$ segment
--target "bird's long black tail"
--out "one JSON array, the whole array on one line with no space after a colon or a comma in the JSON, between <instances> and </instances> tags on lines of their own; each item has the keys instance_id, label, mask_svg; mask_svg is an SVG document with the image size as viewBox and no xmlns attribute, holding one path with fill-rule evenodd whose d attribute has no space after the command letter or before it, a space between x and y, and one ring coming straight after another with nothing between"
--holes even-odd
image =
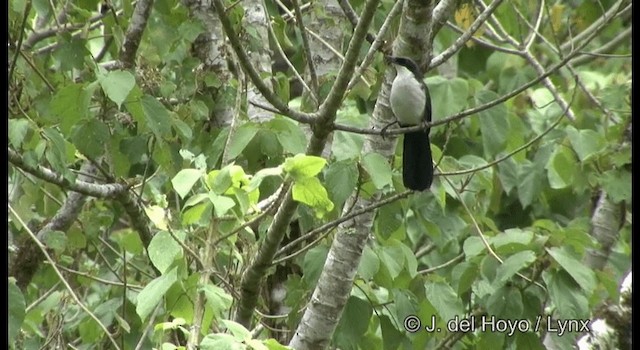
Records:
<instances>
[{"instance_id":1,"label":"bird's long black tail","mask_svg":"<svg viewBox=\"0 0 640 350\"><path fill-rule=\"evenodd\" d=\"M418 131L420 132L407 133L404 135L403 166L403 180L405 187L412 190L421 191L429 188L433 180L433 173L432 156L430 146L429 134L428 131Z\"/></svg>"}]
</instances>

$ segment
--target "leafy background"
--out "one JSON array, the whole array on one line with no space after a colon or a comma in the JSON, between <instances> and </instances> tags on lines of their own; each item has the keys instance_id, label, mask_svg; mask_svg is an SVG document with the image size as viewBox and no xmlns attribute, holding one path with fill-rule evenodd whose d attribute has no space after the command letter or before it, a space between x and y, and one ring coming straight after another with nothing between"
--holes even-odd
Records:
<instances>
[{"instance_id":1,"label":"leafy background","mask_svg":"<svg viewBox=\"0 0 640 350\"><path fill-rule=\"evenodd\" d=\"M370 242L364 249L353 288L331 343L340 349L480 348L542 348L545 331L506 333L408 332L403 322L411 314L426 322L435 314L438 326L445 330L449 319L488 315L503 319L536 321L541 314L559 320L605 317L603 310L620 299L619 283L630 269L631 207L630 89L631 79L630 41L618 37L631 28L629 1L557 1L544 4L540 34L552 44L535 41L528 51L545 70L564 59L548 47L560 47L597 22L607 10L619 6L621 13L602 26L585 52L619 41L603 55L582 55L552 74L547 84L535 84L502 103L431 128L431 142L439 176L429 192L409 194L402 191L399 148L391 158L364 149L364 134L335 130L323 157L304 156L309 134L304 124L278 114L263 122L251 119L244 77L228 48L227 67L214 70L195 53L207 28L185 3L169 0L155 1L133 60L128 60L122 49L131 37L127 30L135 26L133 2L81 0L63 3L13 0L9 2L9 255L9 343L11 348L71 347L80 349L124 348L178 348L194 337L193 324L200 323L200 348L283 348L297 324L322 271L336 225L351 194L373 199L375 192L392 199L376 207ZM431 69L425 78L433 100L433 121L440 121L508 94L539 76L535 65L523 57L483 45L492 38L484 26L441 67ZM292 197L298 204L284 241L278 250L259 299L253 331L231 320L238 305L243 271L261 249L278 204L278 186L292 183ZM380 54L364 74L373 84L357 84L340 106L335 123L366 130L386 67ZM271 18L275 37L297 70L305 71L306 62L301 35L274 2L263 3ZM507 34L522 40L529 30L518 15L534 16L538 3L516 1L498 6L493 16ZM479 13L471 2L460 2L434 40L434 54L450 46L459 35L452 27L467 29ZM313 104L294 82L290 67L269 75L277 95L294 109L313 110ZM244 23L248 4L229 4L226 14L247 50L258 52L270 43ZM382 0L370 32L380 27L394 3ZM562 349L575 344L579 331L553 339ZM336 77L320 76L318 92L325 97ZM286 316L274 319L264 316L273 313L276 298ZM345 22L334 30L350 35L352 27ZM233 124L223 117L231 110L235 113ZM325 11L319 4L310 3L314 11ZM608 231L604 238L595 234L599 228ZM279 299L270 291L285 290ZM358 12L362 1L351 2Z\"/></svg>"}]
</instances>

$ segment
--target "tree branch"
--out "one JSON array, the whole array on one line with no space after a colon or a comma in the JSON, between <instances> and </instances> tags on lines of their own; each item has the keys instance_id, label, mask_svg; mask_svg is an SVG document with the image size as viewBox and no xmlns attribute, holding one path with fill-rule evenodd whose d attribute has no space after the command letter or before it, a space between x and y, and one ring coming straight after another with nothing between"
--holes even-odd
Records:
<instances>
[{"instance_id":1,"label":"tree branch","mask_svg":"<svg viewBox=\"0 0 640 350\"><path fill-rule=\"evenodd\" d=\"M18 153L10 148L8 148L8 152L9 162L15 166L41 179L59 186L82 194L99 198L113 198L124 193L128 190L128 185L116 183L108 184L96 184L80 180L70 181L61 175L39 165L34 166L27 164Z\"/></svg>"}]
</instances>

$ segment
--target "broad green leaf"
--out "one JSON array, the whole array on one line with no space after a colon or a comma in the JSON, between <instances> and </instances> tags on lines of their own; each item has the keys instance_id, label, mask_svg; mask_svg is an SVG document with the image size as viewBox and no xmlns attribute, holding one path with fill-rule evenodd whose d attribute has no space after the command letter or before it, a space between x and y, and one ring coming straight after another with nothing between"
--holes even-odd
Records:
<instances>
[{"instance_id":1,"label":"broad green leaf","mask_svg":"<svg viewBox=\"0 0 640 350\"><path fill-rule=\"evenodd\" d=\"M565 188L574 184L574 177L579 170L579 166L576 161L572 153L566 147L557 147L548 162L546 167L547 171L547 175L551 188L556 189L560 189Z\"/></svg>"},{"instance_id":2,"label":"broad green leaf","mask_svg":"<svg viewBox=\"0 0 640 350\"><path fill-rule=\"evenodd\" d=\"M382 314L379 315L380 323L380 327L382 334L382 338L384 346L383 349L398 349L400 344L404 338L404 334L398 330L394 324L391 320L389 316Z\"/></svg>"},{"instance_id":3,"label":"broad green leaf","mask_svg":"<svg viewBox=\"0 0 640 350\"><path fill-rule=\"evenodd\" d=\"M556 308L555 318L560 319L584 319L590 315L589 303L584 290L582 290L572 277L564 270L550 272L548 271L543 272L542 277L548 289L548 293L551 300Z\"/></svg>"},{"instance_id":4,"label":"broad green leaf","mask_svg":"<svg viewBox=\"0 0 640 350\"><path fill-rule=\"evenodd\" d=\"M60 231L49 231L45 236L44 242L47 247L54 250L58 254L63 253L66 247L67 243L67 237L65 233Z\"/></svg>"},{"instance_id":5,"label":"broad green leaf","mask_svg":"<svg viewBox=\"0 0 640 350\"><path fill-rule=\"evenodd\" d=\"M451 273L452 285L457 291L458 295L464 293L470 289L472 285L475 280L479 275L479 269L477 264L471 263L465 260L464 262L457 264L453 269Z\"/></svg>"},{"instance_id":6,"label":"broad green leaf","mask_svg":"<svg viewBox=\"0 0 640 350\"><path fill-rule=\"evenodd\" d=\"M380 261L387 269L391 277L391 278L395 279L401 273L403 268L405 265L405 254L403 250L399 244L391 244L383 247L379 254Z\"/></svg>"},{"instance_id":7,"label":"broad green leaf","mask_svg":"<svg viewBox=\"0 0 640 350\"><path fill-rule=\"evenodd\" d=\"M201 170L189 168L187 169L183 169L177 173L171 181L172 185L175 190L181 198L185 198L197 181L201 178L203 174Z\"/></svg>"},{"instance_id":8,"label":"broad green leaf","mask_svg":"<svg viewBox=\"0 0 640 350\"><path fill-rule=\"evenodd\" d=\"M329 164L325 172L324 176L326 187L328 190L333 201L338 207L347 200L347 199L353 192L357 184L358 178L358 170L354 162L346 161L339 161Z\"/></svg>"},{"instance_id":9,"label":"broad green leaf","mask_svg":"<svg viewBox=\"0 0 640 350\"><path fill-rule=\"evenodd\" d=\"M198 224L203 227L207 226L210 221L211 214L211 210L213 206L210 202L206 203L201 203L188 208L183 212L182 217L182 225L193 225ZM205 194L201 194L206 198L209 197Z\"/></svg>"},{"instance_id":10,"label":"broad green leaf","mask_svg":"<svg viewBox=\"0 0 640 350\"><path fill-rule=\"evenodd\" d=\"M268 127L273 130L284 151L290 154L295 154L304 153L306 145L306 137L300 125L295 122L285 118L277 117L268 122Z\"/></svg>"},{"instance_id":11,"label":"broad green leaf","mask_svg":"<svg viewBox=\"0 0 640 350\"><path fill-rule=\"evenodd\" d=\"M334 204L329 200L327 192L318 179L314 177L308 177L296 181L293 186L292 193L293 199L297 201L305 204L313 208L317 217L322 218L327 213L331 212L333 210Z\"/></svg>"},{"instance_id":12,"label":"broad green leaf","mask_svg":"<svg viewBox=\"0 0 640 350\"><path fill-rule=\"evenodd\" d=\"M380 260L375 252L367 245L364 249L362 255L358 270L358 274L366 281L371 280L378 271L380 267Z\"/></svg>"},{"instance_id":13,"label":"broad green leaf","mask_svg":"<svg viewBox=\"0 0 640 350\"><path fill-rule=\"evenodd\" d=\"M89 104L91 96L84 88L83 84L70 84L61 88L53 97L50 104L51 112L59 118L61 122L61 129L64 133L68 133L74 125L82 119L86 118L88 114Z\"/></svg>"},{"instance_id":14,"label":"broad green leaf","mask_svg":"<svg viewBox=\"0 0 640 350\"><path fill-rule=\"evenodd\" d=\"M128 71L117 70L109 72L100 82L101 86L107 97L115 103L120 108L122 104L126 99L135 84L135 77Z\"/></svg>"},{"instance_id":15,"label":"broad green leaf","mask_svg":"<svg viewBox=\"0 0 640 350\"><path fill-rule=\"evenodd\" d=\"M57 171L63 174L64 177L70 180L76 177L68 170L67 165L68 158L67 155L69 150L67 146L67 143L56 129L48 128L43 130L44 135L48 142L48 143L45 155L51 166Z\"/></svg>"},{"instance_id":16,"label":"broad green leaf","mask_svg":"<svg viewBox=\"0 0 640 350\"><path fill-rule=\"evenodd\" d=\"M362 162L363 166L367 172L369 174L374 185L377 189L381 189L388 185L392 184L392 174L391 167L388 160L380 154L376 153L369 153L364 156Z\"/></svg>"},{"instance_id":17,"label":"broad green leaf","mask_svg":"<svg viewBox=\"0 0 640 350\"><path fill-rule=\"evenodd\" d=\"M566 131L572 146L581 162L585 162L591 157L606 147L604 138L599 134L593 130L587 129L578 130L572 126L567 126Z\"/></svg>"},{"instance_id":18,"label":"broad green leaf","mask_svg":"<svg viewBox=\"0 0 640 350\"><path fill-rule=\"evenodd\" d=\"M181 257L183 253L181 245L173 238L169 232L165 231L160 231L153 237L147 249L150 260L159 271L163 273L172 265L176 258ZM178 239L184 240L186 235L183 231L176 231L175 234Z\"/></svg>"},{"instance_id":19,"label":"broad green leaf","mask_svg":"<svg viewBox=\"0 0 640 350\"><path fill-rule=\"evenodd\" d=\"M148 95L142 96L141 103L147 125L152 132L160 139L169 136L172 124L169 112L155 97Z\"/></svg>"},{"instance_id":20,"label":"broad green leaf","mask_svg":"<svg viewBox=\"0 0 640 350\"><path fill-rule=\"evenodd\" d=\"M251 192L259 187L262 182L266 177L273 176L282 176L283 171L282 167L277 167L273 168L268 168L262 169L255 173L251 179L249 186L245 189L247 192Z\"/></svg>"},{"instance_id":21,"label":"broad green leaf","mask_svg":"<svg viewBox=\"0 0 640 350\"><path fill-rule=\"evenodd\" d=\"M72 140L78 151L92 158L97 158L105 153L105 145L107 145L111 136L108 127L102 122L96 119L90 119L80 123L79 127L74 130Z\"/></svg>"},{"instance_id":22,"label":"broad green leaf","mask_svg":"<svg viewBox=\"0 0 640 350\"><path fill-rule=\"evenodd\" d=\"M498 163L498 176L500 180L502 186L506 194L510 194L513 189L517 187L519 183L518 172L518 166L512 157Z\"/></svg>"},{"instance_id":23,"label":"broad green leaf","mask_svg":"<svg viewBox=\"0 0 640 350\"><path fill-rule=\"evenodd\" d=\"M443 281L437 280L439 281L427 281L424 286L425 290L425 296L437 311L441 319L450 320L457 316L461 316L464 312L461 300L451 286Z\"/></svg>"},{"instance_id":24,"label":"broad green leaf","mask_svg":"<svg viewBox=\"0 0 640 350\"><path fill-rule=\"evenodd\" d=\"M527 162L520 167L518 176L520 180L518 186L518 197L523 208L528 207L540 193L542 186L542 177L543 175L535 163Z\"/></svg>"},{"instance_id":25,"label":"broad green leaf","mask_svg":"<svg viewBox=\"0 0 640 350\"><path fill-rule=\"evenodd\" d=\"M373 310L369 302L354 296L351 296L347 301L341 318L336 329L334 339L338 346L345 349L349 348L353 349L357 348L357 345L367 330Z\"/></svg>"},{"instance_id":26,"label":"broad green leaf","mask_svg":"<svg viewBox=\"0 0 640 350\"><path fill-rule=\"evenodd\" d=\"M121 230L115 232L110 235L110 239L118 244L120 248L125 250L125 251L134 255L139 255L144 251L144 247L139 235L137 231L129 228Z\"/></svg>"},{"instance_id":27,"label":"broad green leaf","mask_svg":"<svg viewBox=\"0 0 640 350\"><path fill-rule=\"evenodd\" d=\"M293 349L289 347L281 344L276 340L272 338L270 338L263 341L263 342L269 350L291 350Z\"/></svg>"},{"instance_id":28,"label":"broad green leaf","mask_svg":"<svg viewBox=\"0 0 640 350\"><path fill-rule=\"evenodd\" d=\"M219 333L214 334L210 334L203 338L199 345L199 349L206 350L245 350L248 348L239 341L231 334Z\"/></svg>"},{"instance_id":29,"label":"broad green leaf","mask_svg":"<svg viewBox=\"0 0 640 350\"><path fill-rule=\"evenodd\" d=\"M606 193L615 203L619 203L623 201L630 203L632 194L632 179L631 172L625 169L613 169L605 172L599 181Z\"/></svg>"},{"instance_id":30,"label":"broad green leaf","mask_svg":"<svg viewBox=\"0 0 640 350\"><path fill-rule=\"evenodd\" d=\"M494 247L498 254L513 254L530 248L529 246L533 239L533 232L530 230L525 230L517 228L504 230L504 232L491 238L490 242Z\"/></svg>"},{"instance_id":31,"label":"broad green leaf","mask_svg":"<svg viewBox=\"0 0 640 350\"><path fill-rule=\"evenodd\" d=\"M434 121L445 118L458 113L466 108L468 104L467 100L469 93L469 87L466 79L458 78L448 79L438 75L426 79L425 82L429 89L432 105L432 120Z\"/></svg>"},{"instance_id":32,"label":"broad green leaf","mask_svg":"<svg viewBox=\"0 0 640 350\"><path fill-rule=\"evenodd\" d=\"M510 256L504 260L502 264L498 267L495 280L493 282L493 287L497 289L505 285L505 283L511 279L516 273L533 263L536 259L534 252L530 251L523 251Z\"/></svg>"},{"instance_id":33,"label":"broad green leaf","mask_svg":"<svg viewBox=\"0 0 640 350\"><path fill-rule=\"evenodd\" d=\"M464 241L463 246L463 250L467 259L478 255L485 250L485 246L480 238L476 236L471 236Z\"/></svg>"},{"instance_id":34,"label":"broad green leaf","mask_svg":"<svg viewBox=\"0 0 640 350\"><path fill-rule=\"evenodd\" d=\"M585 266L581 261L576 259L566 252L563 248L557 247L553 247L545 249L554 259L554 260L560 264L582 288L587 296L596 288L596 278L594 271Z\"/></svg>"},{"instance_id":35,"label":"broad green leaf","mask_svg":"<svg viewBox=\"0 0 640 350\"><path fill-rule=\"evenodd\" d=\"M482 142L484 147L484 155L490 158L494 157L499 153L504 150L509 129L509 122L507 116L507 110L505 104L500 104L496 106L482 111L478 113L482 138ZM478 106L498 98L497 94L488 90L480 90L476 96L476 102Z\"/></svg>"},{"instance_id":36,"label":"broad green leaf","mask_svg":"<svg viewBox=\"0 0 640 350\"><path fill-rule=\"evenodd\" d=\"M516 340L515 347L519 350L544 350L547 348L542 344L543 339L532 332L527 332L523 333L519 332L515 334Z\"/></svg>"},{"instance_id":37,"label":"broad green leaf","mask_svg":"<svg viewBox=\"0 0 640 350\"><path fill-rule=\"evenodd\" d=\"M136 312L144 323L147 319L147 318L155 308L161 301L167 291L177 280L177 267L174 267L173 269L152 281L138 294L137 299Z\"/></svg>"},{"instance_id":38,"label":"broad green leaf","mask_svg":"<svg viewBox=\"0 0 640 350\"><path fill-rule=\"evenodd\" d=\"M364 141L363 135L362 135L340 131L335 131L331 146L331 155L338 161L350 160L360 158Z\"/></svg>"},{"instance_id":39,"label":"broad green leaf","mask_svg":"<svg viewBox=\"0 0 640 350\"><path fill-rule=\"evenodd\" d=\"M516 320L522 318L524 307L520 290L514 287L504 286L503 287L496 289L489 297L486 305L488 314L496 317L496 319L507 319Z\"/></svg>"},{"instance_id":40,"label":"broad green leaf","mask_svg":"<svg viewBox=\"0 0 640 350\"><path fill-rule=\"evenodd\" d=\"M221 217L225 215L230 209L234 207L236 203L230 198L226 196L222 195L218 195L212 192L209 192L209 198L214 208L214 212L216 217Z\"/></svg>"},{"instance_id":41,"label":"broad green leaf","mask_svg":"<svg viewBox=\"0 0 640 350\"><path fill-rule=\"evenodd\" d=\"M316 176L323 168L326 165L327 161L321 157L304 155L305 154L298 154L293 157L290 157L285 160L283 170L296 180Z\"/></svg>"},{"instance_id":42,"label":"broad green leaf","mask_svg":"<svg viewBox=\"0 0 640 350\"><path fill-rule=\"evenodd\" d=\"M303 280L310 286L314 286L319 278L323 268L328 252L328 248L323 245L319 245L313 248L312 248L305 254L302 266L303 272Z\"/></svg>"},{"instance_id":43,"label":"broad green leaf","mask_svg":"<svg viewBox=\"0 0 640 350\"><path fill-rule=\"evenodd\" d=\"M16 149L20 149L29 129L29 121L26 119L9 119L8 124L8 136L10 144Z\"/></svg>"},{"instance_id":44,"label":"broad green leaf","mask_svg":"<svg viewBox=\"0 0 640 350\"><path fill-rule=\"evenodd\" d=\"M25 318L25 312L26 306L24 297L22 293L15 283L15 279L10 276L8 287L8 340L9 344L13 343L16 337L19 333Z\"/></svg>"},{"instance_id":45,"label":"broad green leaf","mask_svg":"<svg viewBox=\"0 0 640 350\"><path fill-rule=\"evenodd\" d=\"M237 128L234 132L230 134L230 139L226 150L228 159L235 159L245 148L254 137L259 129L255 124L251 123L246 123Z\"/></svg>"},{"instance_id":46,"label":"broad green leaf","mask_svg":"<svg viewBox=\"0 0 640 350\"><path fill-rule=\"evenodd\" d=\"M85 55L89 57L90 53L86 46L87 43L83 36L72 36L67 33L58 36L59 40L59 45L53 54L59 66L59 71L69 71L73 69L82 70L84 66Z\"/></svg>"},{"instance_id":47,"label":"broad green leaf","mask_svg":"<svg viewBox=\"0 0 640 350\"><path fill-rule=\"evenodd\" d=\"M221 316L232 305L233 299L225 290L213 284L207 283L202 289L204 292L207 299L207 304L212 310L217 317Z\"/></svg>"}]
</instances>

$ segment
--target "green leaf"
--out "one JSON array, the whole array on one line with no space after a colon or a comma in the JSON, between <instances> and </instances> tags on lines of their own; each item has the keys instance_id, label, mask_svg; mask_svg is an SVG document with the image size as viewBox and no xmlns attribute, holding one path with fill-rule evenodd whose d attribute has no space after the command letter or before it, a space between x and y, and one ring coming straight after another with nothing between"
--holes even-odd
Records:
<instances>
[{"instance_id":1,"label":"green leaf","mask_svg":"<svg viewBox=\"0 0 640 350\"><path fill-rule=\"evenodd\" d=\"M129 71L116 70L108 73L100 82L100 84L107 97L117 105L119 109L135 85L135 78Z\"/></svg>"},{"instance_id":2,"label":"green leaf","mask_svg":"<svg viewBox=\"0 0 640 350\"><path fill-rule=\"evenodd\" d=\"M243 341L249 339L251 339L251 332L248 330L242 325L234 321L230 320L220 320L220 322L224 324L224 325L231 333L236 339Z\"/></svg>"},{"instance_id":3,"label":"green leaf","mask_svg":"<svg viewBox=\"0 0 640 350\"><path fill-rule=\"evenodd\" d=\"M286 153L293 154L304 153L306 145L306 137L300 126L294 121L281 117L277 117L268 122L267 126L272 130L273 130L279 142Z\"/></svg>"},{"instance_id":4,"label":"green leaf","mask_svg":"<svg viewBox=\"0 0 640 350\"><path fill-rule=\"evenodd\" d=\"M584 291L580 289L573 278L564 270L551 272L547 271L543 272L542 277L548 289L550 298L556 308L556 313L555 317L559 319L584 319L590 315L589 303Z\"/></svg>"},{"instance_id":5,"label":"green leaf","mask_svg":"<svg viewBox=\"0 0 640 350\"><path fill-rule=\"evenodd\" d=\"M427 281L424 286L425 290L425 295L431 304L437 311L441 319L448 320L454 319L454 317L463 315L464 311L461 300L451 286L444 282L439 280L437 281Z\"/></svg>"},{"instance_id":6,"label":"green leaf","mask_svg":"<svg viewBox=\"0 0 640 350\"><path fill-rule=\"evenodd\" d=\"M223 195L218 195L212 192L209 192L209 198L214 207L214 212L216 217L221 217L225 215L230 209L234 207L236 203L230 198Z\"/></svg>"},{"instance_id":7,"label":"green leaf","mask_svg":"<svg viewBox=\"0 0 640 350\"><path fill-rule=\"evenodd\" d=\"M362 135L340 131L335 131L331 146L331 153L337 162L338 161L350 160L359 158L361 155L364 139Z\"/></svg>"},{"instance_id":8,"label":"green leaf","mask_svg":"<svg viewBox=\"0 0 640 350\"><path fill-rule=\"evenodd\" d=\"M358 178L358 170L356 166L353 162L345 161L340 161L329 164L325 172L324 177L326 186L334 203L339 207L342 205L353 192L357 184Z\"/></svg>"},{"instance_id":9,"label":"green leaf","mask_svg":"<svg viewBox=\"0 0 640 350\"><path fill-rule=\"evenodd\" d=\"M389 316L383 314L379 315L380 323L380 327L382 334L383 345L384 343L383 349L398 349L401 342L405 339L403 333L399 331L391 320Z\"/></svg>"},{"instance_id":10,"label":"green leaf","mask_svg":"<svg viewBox=\"0 0 640 350\"><path fill-rule=\"evenodd\" d=\"M509 122L507 116L507 110L505 104L500 104L491 108L482 111L478 113L482 138L482 142L484 147L484 155L489 158L493 157L504 150L509 130ZM491 91L486 90L482 90L477 93L476 98L477 106L494 100L498 98L497 94Z\"/></svg>"},{"instance_id":11,"label":"green leaf","mask_svg":"<svg viewBox=\"0 0 640 350\"><path fill-rule=\"evenodd\" d=\"M148 95L142 96L141 103L147 125L152 132L160 139L170 135L171 127L172 124L169 112L155 97Z\"/></svg>"},{"instance_id":12,"label":"green leaf","mask_svg":"<svg viewBox=\"0 0 640 350\"><path fill-rule=\"evenodd\" d=\"M274 168L267 168L259 170L251 179L249 186L245 189L247 192L251 192L259 187L262 182L266 177L273 176L282 176L283 172L282 167L276 167Z\"/></svg>"},{"instance_id":13,"label":"green leaf","mask_svg":"<svg viewBox=\"0 0 640 350\"><path fill-rule=\"evenodd\" d=\"M536 164L528 161L522 165L519 170L519 177L520 181L518 185L518 197L523 208L528 207L540 194L542 187L542 175L540 170Z\"/></svg>"},{"instance_id":14,"label":"green leaf","mask_svg":"<svg viewBox=\"0 0 640 350\"><path fill-rule=\"evenodd\" d=\"M89 104L91 96L84 88L83 84L70 84L61 88L53 97L50 104L51 112L61 120L61 129L65 134L69 132L73 126L82 119L87 117L88 113Z\"/></svg>"},{"instance_id":15,"label":"green leaf","mask_svg":"<svg viewBox=\"0 0 640 350\"><path fill-rule=\"evenodd\" d=\"M513 287L503 286L494 291L489 297L487 301L487 310L489 314L496 317L496 319L507 319L516 320L522 318L524 307L520 290Z\"/></svg>"},{"instance_id":16,"label":"green leaf","mask_svg":"<svg viewBox=\"0 0 640 350\"><path fill-rule=\"evenodd\" d=\"M15 278L9 277L8 294L8 340L9 344L12 344L19 333L25 317L26 306L24 296L15 282Z\"/></svg>"},{"instance_id":17,"label":"green leaf","mask_svg":"<svg viewBox=\"0 0 640 350\"><path fill-rule=\"evenodd\" d=\"M84 62L85 56L91 55L90 54L86 47L86 40L80 37L72 36L68 34L65 34L58 36L59 40L59 44L53 55L58 62L61 71L69 71L73 69L83 70L84 66Z\"/></svg>"},{"instance_id":18,"label":"green leaf","mask_svg":"<svg viewBox=\"0 0 640 350\"><path fill-rule=\"evenodd\" d=\"M165 273L177 258L181 257L183 253L181 245L173 238L169 232L165 231L161 231L154 235L147 249L149 258L154 265L160 272ZM175 234L181 241L184 241L186 234L182 231L176 231Z\"/></svg>"},{"instance_id":19,"label":"green leaf","mask_svg":"<svg viewBox=\"0 0 640 350\"><path fill-rule=\"evenodd\" d=\"M90 119L80 123L79 127L75 129L72 137L72 141L78 150L82 153L92 158L97 158L105 153L105 146L109 143L111 135L110 136L109 128L102 122L96 119Z\"/></svg>"},{"instance_id":20,"label":"green leaf","mask_svg":"<svg viewBox=\"0 0 640 350\"><path fill-rule=\"evenodd\" d=\"M125 250L125 251L134 255L138 255L142 253L144 249L144 247L137 231L129 228L117 231L110 235L110 239L118 244L120 248Z\"/></svg>"},{"instance_id":21,"label":"green leaf","mask_svg":"<svg viewBox=\"0 0 640 350\"><path fill-rule=\"evenodd\" d=\"M317 175L322 170L326 163L324 158L302 154L298 154L293 157L290 157L285 160L283 168L285 172L289 174L295 180L312 177Z\"/></svg>"},{"instance_id":22,"label":"green leaf","mask_svg":"<svg viewBox=\"0 0 640 350\"><path fill-rule=\"evenodd\" d=\"M498 164L498 175L503 188L506 194L510 194L511 190L518 187L519 182L518 173L518 166L511 156Z\"/></svg>"},{"instance_id":23,"label":"green leaf","mask_svg":"<svg viewBox=\"0 0 640 350\"><path fill-rule=\"evenodd\" d=\"M255 124L251 123L246 123L237 128L234 132L230 134L230 138L226 152L227 152L228 159L235 159L245 148L254 137L259 129Z\"/></svg>"},{"instance_id":24,"label":"green leaf","mask_svg":"<svg viewBox=\"0 0 640 350\"><path fill-rule=\"evenodd\" d=\"M9 119L8 124L8 136L10 144L15 148L18 149L21 147L29 129L29 121L26 119Z\"/></svg>"},{"instance_id":25,"label":"green leaf","mask_svg":"<svg viewBox=\"0 0 640 350\"><path fill-rule=\"evenodd\" d=\"M457 264L453 269L451 273L452 286L457 290L458 295L462 294L469 290L475 280L479 275L479 269L477 264L471 263L465 260L464 262Z\"/></svg>"},{"instance_id":26,"label":"green leaf","mask_svg":"<svg viewBox=\"0 0 640 350\"><path fill-rule=\"evenodd\" d=\"M57 254L61 254L65 250L67 243L67 237L65 233L60 231L49 231L45 236L44 242L47 247L53 249Z\"/></svg>"},{"instance_id":27,"label":"green leaf","mask_svg":"<svg viewBox=\"0 0 640 350\"><path fill-rule=\"evenodd\" d=\"M376 153L369 153L364 156L362 162L363 162L363 166L367 172L369 174L374 185L377 189L381 189L388 185L392 184L392 174L391 167L388 160L380 154Z\"/></svg>"},{"instance_id":28,"label":"green leaf","mask_svg":"<svg viewBox=\"0 0 640 350\"><path fill-rule=\"evenodd\" d=\"M498 268L496 273L496 277L493 282L492 286L497 289L505 285L505 283L511 279L515 274L524 268L527 267L536 260L535 252L530 251L523 251L510 256L506 259L503 262Z\"/></svg>"},{"instance_id":29,"label":"green leaf","mask_svg":"<svg viewBox=\"0 0 640 350\"><path fill-rule=\"evenodd\" d=\"M605 148L606 144L604 139L601 135L594 131L589 129L578 130L572 126L568 126L566 129L569 139L573 148L576 152L581 162L584 162L600 151Z\"/></svg>"},{"instance_id":30,"label":"green leaf","mask_svg":"<svg viewBox=\"0 0 640 350\"><path fill-rule=\"evenodd\" d=\"M357 345L364 335L368 328L370 319L373 311L370 303L354 296L350 296L348 300L341 318L338 324L334 338L339 348L350 349L356 349Z\"/></svg>"},{"instance_id":31,"label":"green leaf","mask_svg":"<svg viewBox=\"0 0 640 350\"><path fill-rule=\"evenodd\" d=\"M558 247L547 248L547 251L554 259L557 262L561 265L563 269L567 271L576 282L582 287L586 294L590 294L596 288L596 277L593 270L586 267L581 261L576 259L567 253L565 249Z\"/></svg>"},{"instance_id":32,"label":"green leaf","mask_svg":"<svg viewBox=\"0 0 640 350\"><path fill-rule=\"evenodd\" d=\"M175 190L181 198L185 198L189 192L198 180L201 179L203 174L201 170L197 169L187 168L188 169L183 169L178 172L171 181L172 185Z\"/></svg>"},{"instance_id":33,"label":"green leaf","mask_svg":"<svg viewBox=\"0 0 640 350\"><path fill-rule=\"evenodd\" d=\"M375 252L367 245L364 249L360 263L358 269L358 274L366 281L370 280L377 273L380 268L380 260Z\"/></svg>"},{"instance_id":34,"label":"green leaf","mask_svg":"<svg viewBox=\"0 0 640 350\"><path fill-rule=\"evenodd\" d=\"M303 272L303 280L310 286L314 286L319 278L323 268L328 252L328 248L322 244L311 249L305 254L302 266Z\"/></svg>"},{"instance_id":35,"label":"green leaf","mask_svg":"<svg viewBox=\"0 0 640 350\"><path fill-rule=\"evenodd\" d=\"M162 299L167 291L177 280L177 267L174 267L173 269L152 281L138 294L137 299L136 312L142 321L144 322Z\"/></svg>"},{"instance_id":36,"label":"green leaf","mask_svg":"<svg viewBox=\"0 0 640 350\"><path fill-rule=\"evenodd\" d=\"M231 306L233 302L233 298L223 289L213 284L209 283L202 287L202 291L203 291L207 300L207 304L212 310L214 314L218 317L224 314Z\"/></svg>"},{"instance_id":37,"label":"green leaf","mask_svg":"<svg viewBox=\"0 0 640 350\"><path fill-rule=\"evenodd\" d=\"M632 177L630 171L623 169L613 169L605 172L599 181L599 182L607 194L615 203L619 203L623 201L630 203L632 198Z\"/></svg>"},{"instance_id":38,"label":"green leaf","mask_svg":"<svg viewBox=\"0 0 640 350\"><path fill-rule=\"evenodd\" d=\"M551 188L556 189L561 189L573 185L576 174L579 170L579 166L572 154L566 147L559 147L555 149L546 166L547 174Z\"/></svg>"},{"instance_id":39,"label":"green leaf","mask_svg":"<svg viewBox=\"0 0 640 350\"><path fill-rule=\"evenodd\" d=\"M464 241L463 246L463 250L467 259L478 255L485 250L485 246L480 238L476 236L471 236Z\"/></svg>"},{"instance_id":40,"label":"green leaf","mask_svg":"<svg viewBox=\"0 0 640 350\"><path fill-rule=\"evenodd\" d=\"M292 195L293 199L309 206L315 210L316 216L321 219L325 214L330 212L333 210L334 204L329 200L327 192L318 179L314 177L310 177L308 178L303 178L295 182L293 186Z\"/></svg>"},{"instance_id":41,"label":"green leaf","mask_svg":"<svg viewBox=\"0 0 640 350\"><path fill-rule=\"evenodd\" d=\"M435 121L458 113L466 108L468 104L467 100L469 93L469 88L468 83L465 79L459 78L448 79L440 76L434 76L426 79L425 82L429 88L430 95L433 102L432 120Z\"/></svg>"}]
</instances>

